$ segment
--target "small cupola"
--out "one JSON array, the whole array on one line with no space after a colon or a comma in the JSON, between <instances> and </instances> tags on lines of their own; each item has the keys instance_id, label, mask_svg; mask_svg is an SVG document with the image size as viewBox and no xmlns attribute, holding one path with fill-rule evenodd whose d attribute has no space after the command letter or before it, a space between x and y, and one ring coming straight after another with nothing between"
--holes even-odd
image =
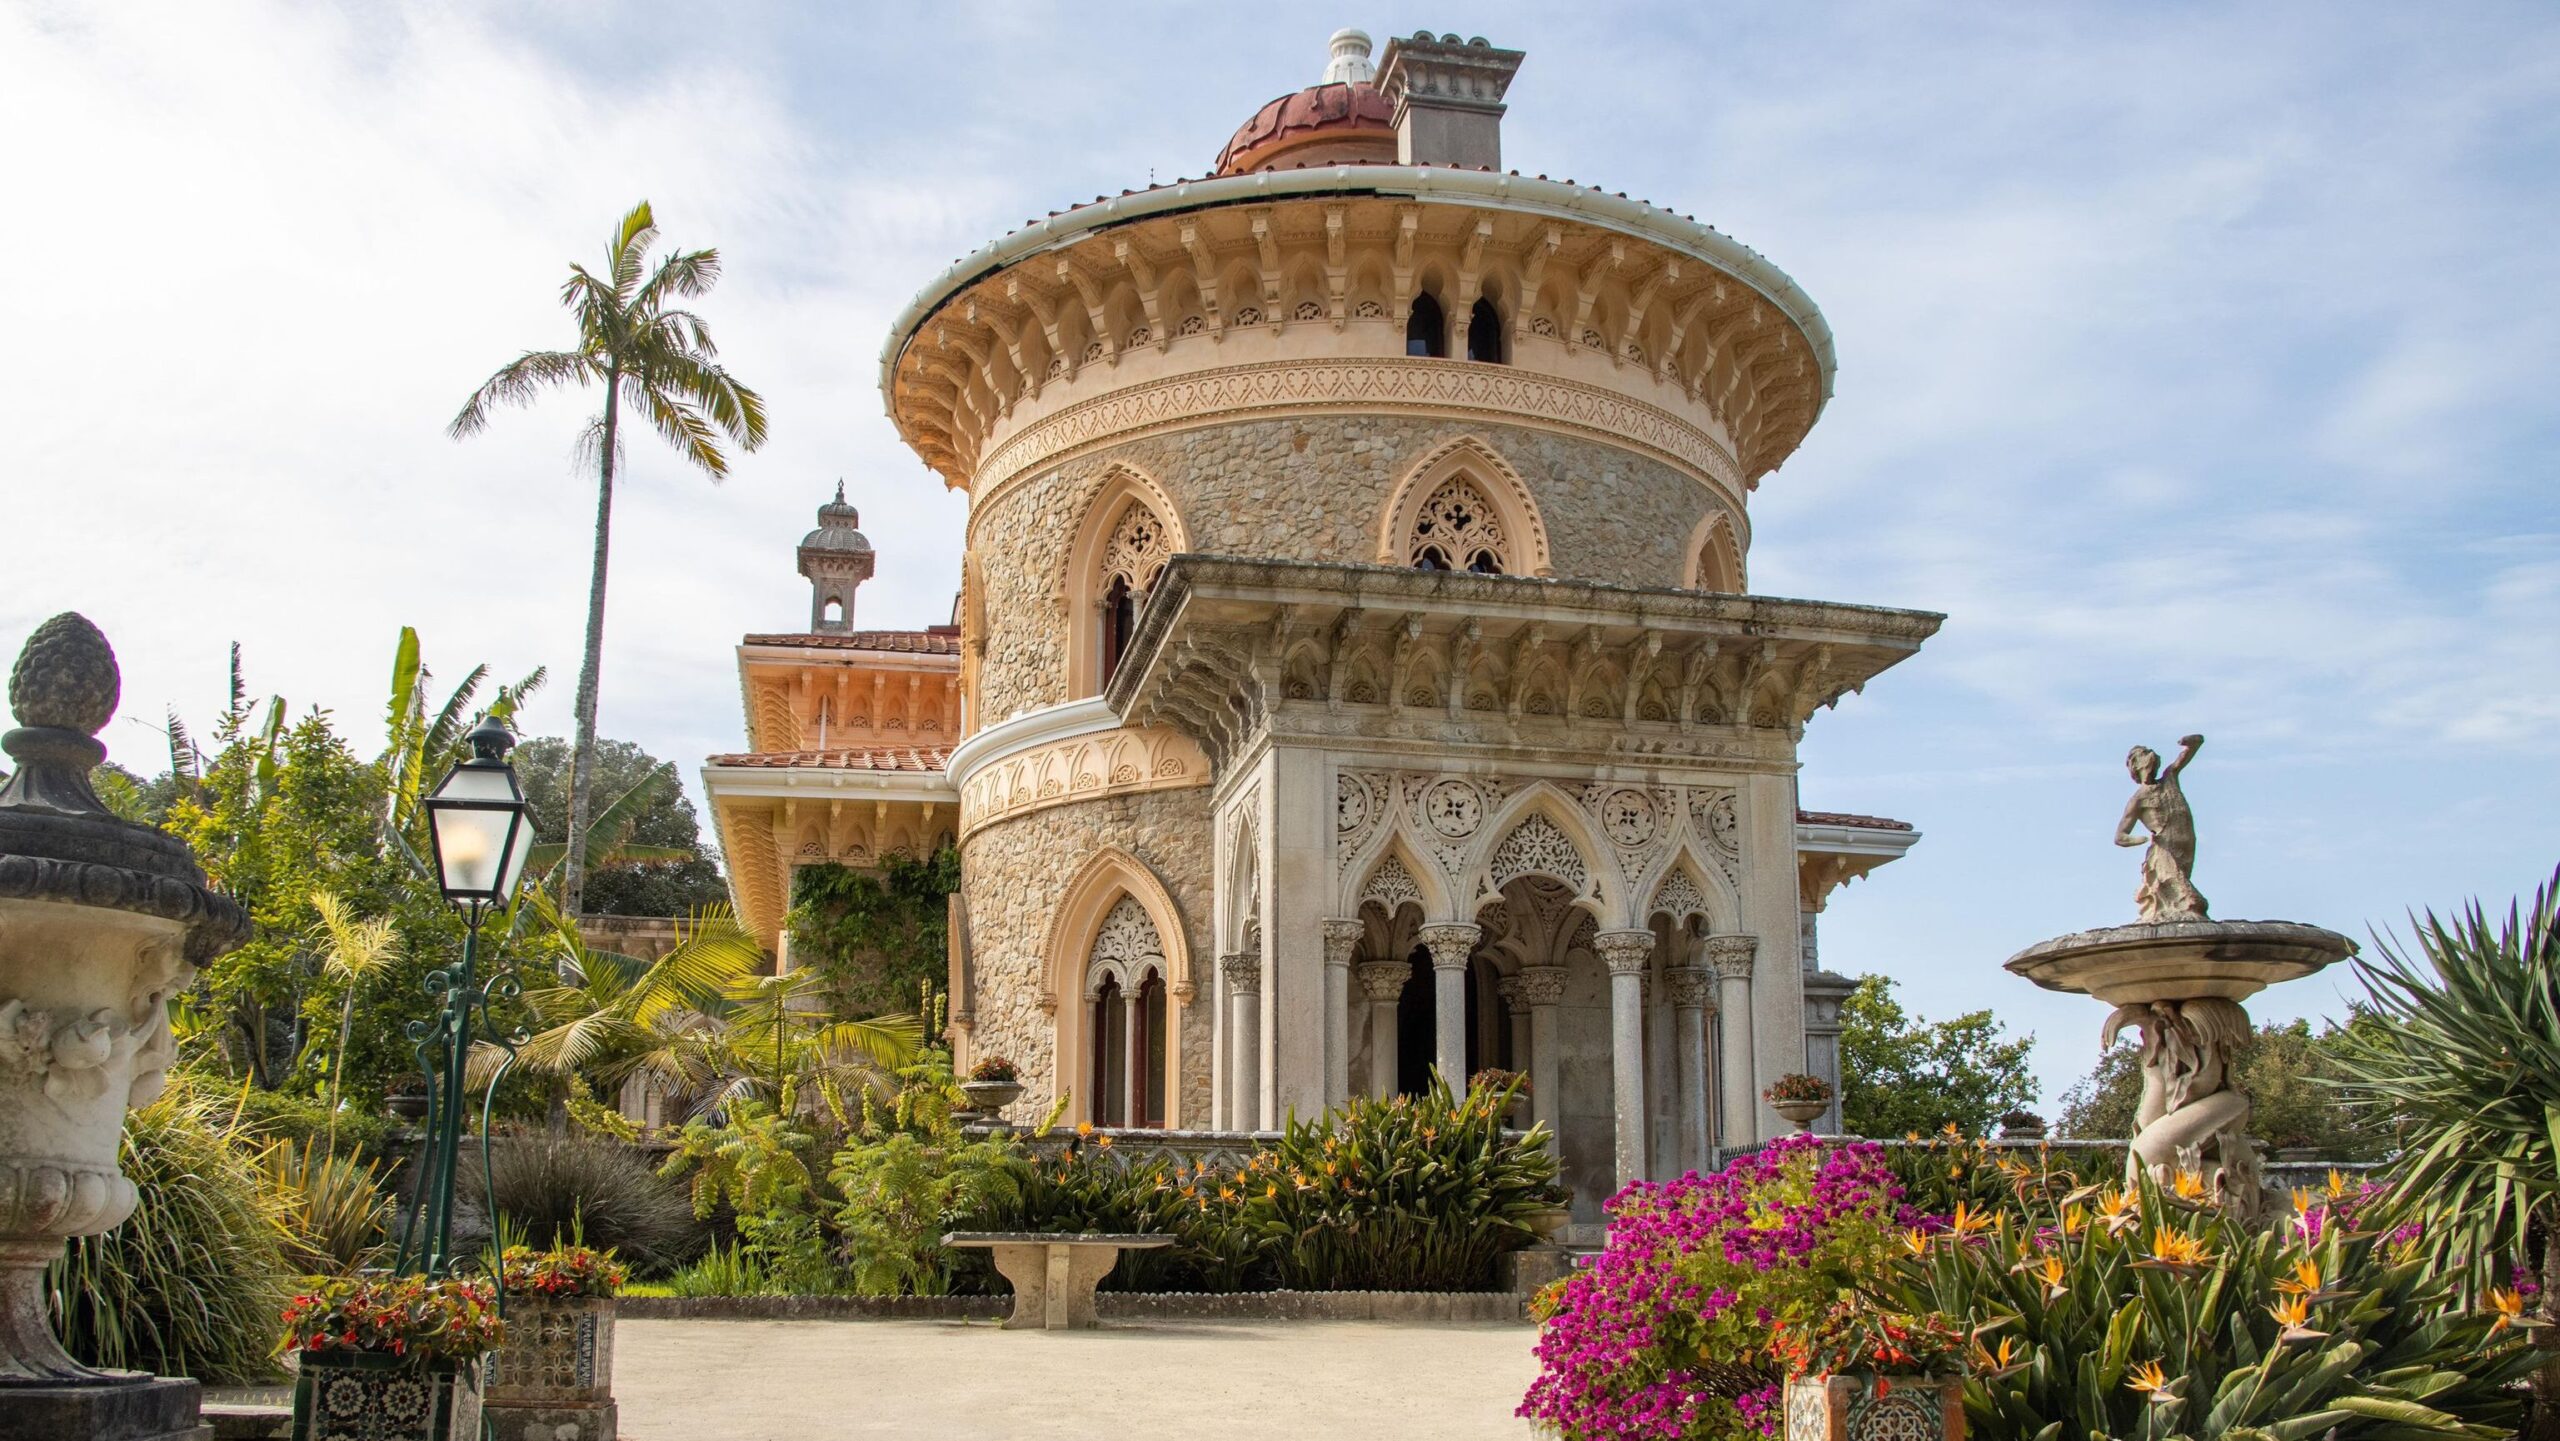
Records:
<instances>
[{"instance_id":1,"label":"small cupola","mask_svg":"<svg viewBox=\"0 0 2560 1441\"><path fill-rule=\"evenodd\" d=\"M847 502L841 480L834 499L817 512L818 527L805 537L798 548L798 571L812 583L811 633L847 633L853 629L855 590L874 573L876 558L873 547L859 528L859 511Z\"/></svg>"}]
</instances>

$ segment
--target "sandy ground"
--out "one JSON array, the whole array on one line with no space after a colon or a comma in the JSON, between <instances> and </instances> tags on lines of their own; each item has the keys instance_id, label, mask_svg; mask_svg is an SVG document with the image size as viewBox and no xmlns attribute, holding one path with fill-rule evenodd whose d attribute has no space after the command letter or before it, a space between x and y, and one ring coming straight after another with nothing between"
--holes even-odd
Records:
<instances>
[{"instance_id":1,"label":"sandy ground","mask_svg":"<svg viewBox=\"0 0 2560 1441\"><path fill-rule=\"evenodd\" d=\"M1189 1322L1123 1326L1096 1332L1000 1331L994 1324L917 1321L624 1321L617 1326L614 1376L625 1441L828 1441L832 1438L915 1438L919 1441L1198 1441L1271 1441L1342 1437L1424 1441L1529 1437L1531 1429L1511 1413L1534 1374L1533 1329L1523 1325L1425 1326L1346 1322Z\"/></svg>"}]
</instances>

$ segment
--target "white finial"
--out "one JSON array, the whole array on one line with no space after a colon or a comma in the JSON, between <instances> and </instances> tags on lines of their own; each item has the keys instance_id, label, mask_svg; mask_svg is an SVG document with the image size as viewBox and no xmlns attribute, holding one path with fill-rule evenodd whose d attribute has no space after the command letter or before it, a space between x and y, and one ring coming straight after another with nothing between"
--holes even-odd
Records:
<instances>
[{"instance_id":1,"label":"white finial","mask_svg":"<svg viewBox=\"0 0 2560 1441\"><path fill-rule=\"evenodd\" d=\"M1355 27L1335 31L1330 40L1330 59L1324 77L1324 83L1365 83L1374 80L1375 68L1371 60L1372 46L1371 36Z\"/></svg>"}]
</instances>

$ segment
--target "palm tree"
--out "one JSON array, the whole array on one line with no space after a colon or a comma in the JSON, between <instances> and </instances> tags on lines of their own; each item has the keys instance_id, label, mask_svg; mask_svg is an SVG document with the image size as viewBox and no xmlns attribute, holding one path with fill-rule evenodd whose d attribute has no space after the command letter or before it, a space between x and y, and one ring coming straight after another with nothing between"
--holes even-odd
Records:
<instances>
[{"instance_id":1,"label":"palm tree","mask_svg":"<svg viewBox=\"0 0 2560 1441\"><path fill-rule=\"evenodd\" d=\"M366 980L387 969L396 954L399 937L389 917L358 920L340 898L329 891L319 891L312 898L324 937L327 969L345 978L346 990L336 1048L333 1056L329 1095L330 1133L332 1146L358 991Z\"/></svg>"},{"instance_id":2,"label":"palm tree","mask_svg":"<svg viewBox=\"0 0 2560 1441\"><path fill-rule=\"evenodd\" d=\"M577 343L574 349L527 352L494 373L472 396L448 427L457 440L481 431L498 404L526 405L553 388L602 386L603 407L584 437L599 462L599 484L584 651L576 698L576 730L566 854L562 862L561 907L573 917L581 910L586 839L592 820L592 778L613 489L618 466L620 411L627 402L687 460L717 482L729 471L721 434L749 452L762 446L768 432L763 400L724 369L703 319L675 303L708 294L721 272L715 248L671 254L643 277L649 249L658 233L645 200L623 217L615 231L602 277L574 263L560 299L576 321Z\"/></svg>"}]
</instances>

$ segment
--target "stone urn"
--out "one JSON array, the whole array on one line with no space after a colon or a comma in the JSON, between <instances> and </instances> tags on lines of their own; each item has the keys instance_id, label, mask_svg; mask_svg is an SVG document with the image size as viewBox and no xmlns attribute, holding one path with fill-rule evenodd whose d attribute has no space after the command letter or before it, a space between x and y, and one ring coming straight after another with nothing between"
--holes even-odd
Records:
<instances>
[{"instance_id":1,"label":"stone urn","mask_svg":"<svg viewBox=\"0 0 2560 1441\"><path fill-rule=\"evenodd\" d=\"M1571 1221L1571 1210L1568 1204L1551 1204L1530 1212L1523 1218L1541 1245L1551 1245Z\"/></svg>"},{"instance_id":2,"label":"stone urn","mask_svg":"<svg viewBox=\"0 0 2560 1441\"><path fill-rule=\"evenodd\" d=\"M107 640L85 618L65 613L37 628L11 672L9 696L19 726L0 737L15 771L0 795L0 1435L195 1436L199 1391L194 1382L88 1368L67 1354L51 1330L42 1274L70 1238L104 1233L125 1220L137 1204L137 1189L117 1169L124 1114L161 1094L175 1053L167 1004L205 961L237 945L249 932L242 908L211 890L184 842L112 816L94 793L89 776L106 752L95 737L115 712L121 680Z\"/></svg>"},{"instance_id":3,"label":"stone urn","mask_svg":"<svg viewBox=\"0 0 2560 1441\"><path fill-rule=\"evenodd\" d=\"M1772 1100L1768 1103L1778 1115L1795 1126L1799 1133L1809 1133L1813 1123L1827 1111L1830 1103L1827 1099Z\"/></svg>"},{"instance_id":4,"label":"stone urn","mask_svg":"<svg viewBox=\"0 0 2560 1441\"><path fill-rule=\"evenodd\" d=\"M514 1293L506 1303L507 1340L488 1360L484 1407L503 1439L531 1433L556 1441L616 1441L618 1418L612 1391L612 1359L617 1301L611 1296L551 1298Z\"/></svg>"},{"instance_id":5,"label":"stone urn","mask_svg":"<svg viewBox=\"0 0 2560 1441\"><path fill-rule=\"evenodd\" d=\"M979 1117L985 1124L1002 1125L1002 1110L1018 1100L1025 1088L1018 1080L972 1080L961 1083L960 1088Z\"/></svg>"},{"instance_id":6,"label":"stone urn","mask_svg":"<svg viewBox=\"0 0 2560 1441\"><path fill-rule=\"evenodd\" d=\"M1793 1377L1785 1387L1785 1421L1781 1434L1789 1441L1961 1441L1965 1434L1961 1378L1949 1377L1836 1374Z\"/></svg>"}]
</instances>

